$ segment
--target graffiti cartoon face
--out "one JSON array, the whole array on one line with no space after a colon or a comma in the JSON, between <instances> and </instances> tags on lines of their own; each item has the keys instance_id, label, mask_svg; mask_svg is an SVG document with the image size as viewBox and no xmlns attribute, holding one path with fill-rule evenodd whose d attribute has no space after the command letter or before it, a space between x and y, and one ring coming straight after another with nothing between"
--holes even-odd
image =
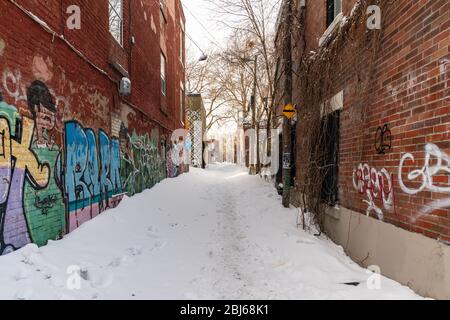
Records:
<instances>
[{"instance_id":1,"label":"graffiti cartoon face","mask_svg":"<svg viewBox=\"0 0 450 320\"><path fill-rule=\"evenodd\" d=\"M42 81L36 80L30 86L27 91L28 106L35 119L36 125L36 140L38 147L52 147L54 143L50 133L55 126L56 112L56 108L55 103L49 90L45 84Z\"/></svg>"},{"instance_id":2,"label":"graffiti cartoon face","mask_svg":"<svg viewBox=\"0 0 450 320\"><path fill-rule=\"evenodd\" d=\"M36 121L36 129L37 133L38 145L47 144L51 142L50 140L49 133L55 126L55 113L47 109L43 105L39 105L37 109L35 121Z\"/></svg>"}]
</instances>

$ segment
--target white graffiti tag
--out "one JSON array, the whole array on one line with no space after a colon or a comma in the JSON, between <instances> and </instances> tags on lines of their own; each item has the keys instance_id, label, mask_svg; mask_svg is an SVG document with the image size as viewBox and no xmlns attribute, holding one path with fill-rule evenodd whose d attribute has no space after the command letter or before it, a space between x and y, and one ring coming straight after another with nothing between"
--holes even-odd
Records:
<instances>
[{"instance_id":1,"label":"white graffiti tag","mask_svg":"<svg viewBox=\"0 0 450 320\"><path fill-rule=\"evenodd\" d=\"M392 178L388 171L384 168L378 171L374 168L372 168L367 164L360 164L357 169L353 170L353 187L362 195L366 195L368 200L363 200L363 202L369 204L366 213L368 217L373 210L381 221L384 217L383 211L376 205L375 200L378 200L383 203L384 208L390 212L394 206L394 193L392 183Z\"/></svg>"},{"instance_id":2,"label":"white graffiti tag","mask_svg":"<svg viewBox=\"0 0 450 320\"><path fill-rule=\"evenodd\" d=\"M425 146L425 156L423 168L414 170L408 173L407 177L408 181L421 181L420 187L413 189L406 186L403 180L402 175L403 168L406 160L410 160L414 163L416 158L410 153L404 154L400 161L399 170L399 184L403 192L404 192L410 195L415 195L423 191L429 191L439 193L450 193L450 186L444 186L436 185L433 178L439 174L444 175L450 175L450 157L445 153L441 151L439 147L434 144L430 143ZM432 212L438 208L450 208L450 198L446 199L440 199L435 201L424 207L414 219Z\"/></svg>"},{"instance_id":3,"label":"white graffiti tag","mask_svg":"<svg viewBox=\"0 0 450 320\"><path fill-rule=\"evenodd\" d=\"M3 86L6 92L14 99L14 103L17 103L19 101L26 101L27 99L26 90L25 86L21 82L22 77L21 72L17 70L13 72L7 69L3 74Z\"/></svg>"}]
</instances>

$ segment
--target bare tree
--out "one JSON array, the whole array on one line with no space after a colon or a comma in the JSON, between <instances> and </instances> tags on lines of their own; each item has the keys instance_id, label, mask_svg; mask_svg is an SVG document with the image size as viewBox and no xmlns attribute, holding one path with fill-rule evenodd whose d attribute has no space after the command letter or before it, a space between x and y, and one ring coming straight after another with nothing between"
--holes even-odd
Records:
<instances>
[{"instance_id":1,"label":"bare tree","mask_svg":"<svg viewBox=\"0 0 450 320\"><path fill-rule=\"evenodd\" d=\"M206 117L206 132L210 131L215 125L222 125L227 122L236 120L235 111L235 99L229 94L230 83L228 77L229 71L226 70L229 67L219 54L211 54L206 62L201 62L192 57L188 58L186 69L186 80L189 93L201 93L204 100Z\"/></svg>"},{"instance_id":2,"label":"bare tree","mask_svg":"<svg viewBox=\"0 0 450 320\"><path fill-rule=\"evenodd\" d=\"M254 81L254 97L255 109L252 118L252 125L256 131L257 160L256 171L260 173L259 146L259 129L264 126L267 130L267 140L270 144L270 129L274 126L275 94L276 83L282 75L276 75L276 64L274 43L275 19L281 0L209 0L213 5L219 21L232 31L230 42L225 53L229 60L239 64L241 69L246 70L247 75ZM238 89L240 85L235 85L232 89L235 95L239 94ZM241 103L243 110L247 112L248 101ZM269 146L265 146L264 150L270 150ZM246 94L245 99L249 98Z\"/></svg>"}]
</instances>

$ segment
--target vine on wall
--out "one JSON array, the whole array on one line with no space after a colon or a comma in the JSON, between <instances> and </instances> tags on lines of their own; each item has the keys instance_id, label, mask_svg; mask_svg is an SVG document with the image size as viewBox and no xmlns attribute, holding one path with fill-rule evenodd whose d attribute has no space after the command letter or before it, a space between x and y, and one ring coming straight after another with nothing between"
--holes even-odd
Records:
<instances>
[{"instance_id":1,"label":"vine on wall","mask_svg":"<svg viewBox=\"0 0 450 320\"><path fill-rule=\"evenodd\" d=\"M302 105L299 115L299 123L297 135L301 140L297 143L303 147L298 150L297 159L300 166L297 178L297 190L301 196L302 211L312 214L312 224L320 230L324 231L324 215L330 203L323 200L323 184L330 170L334 170L333 159L337 159L337 155L327 154L331 138L327 135L329 123L323 118L334 111L330 100L336 93L352 85L355 93L350 108L343 111L348 113L354 123L365 123L373 87L374 73L379 55L384 28L371 30L366 27L368 17L367 10L369 5L378 5L382 12L386 12L392 0L358 0L349 16L343 19L340 26L325 41L316 52L306 53L305 29L307 30L305 9L301 8L295 23L299 32L300 41L294 41L300 44L300 58L298 71L294 75ZM363 138L362 134L355 143L360 147L359 157L362 158Z\"/></svg>"}]
</instances>

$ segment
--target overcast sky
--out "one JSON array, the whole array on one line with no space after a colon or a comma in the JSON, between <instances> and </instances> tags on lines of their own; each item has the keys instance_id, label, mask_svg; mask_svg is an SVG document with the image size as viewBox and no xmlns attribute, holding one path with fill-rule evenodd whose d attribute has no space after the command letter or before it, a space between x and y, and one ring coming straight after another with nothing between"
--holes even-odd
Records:
<instances>
[{"instance_id":1,"label":"overcast sky","mask_svg":"<svg viewBox=\"0 0 450 320\"><path fill-rule=\"evenodd\" d=\"M182 0L184 11L186 18L186 29L187 33L206 54L212 50L221 50L221 45L223 48L227 37L228 31L216 23L217 18L211 10L211 4L206 0ZM186 37L187 45L197 57L202 53L196 47L188 37Z\"/></svg>"}]
</instances>

